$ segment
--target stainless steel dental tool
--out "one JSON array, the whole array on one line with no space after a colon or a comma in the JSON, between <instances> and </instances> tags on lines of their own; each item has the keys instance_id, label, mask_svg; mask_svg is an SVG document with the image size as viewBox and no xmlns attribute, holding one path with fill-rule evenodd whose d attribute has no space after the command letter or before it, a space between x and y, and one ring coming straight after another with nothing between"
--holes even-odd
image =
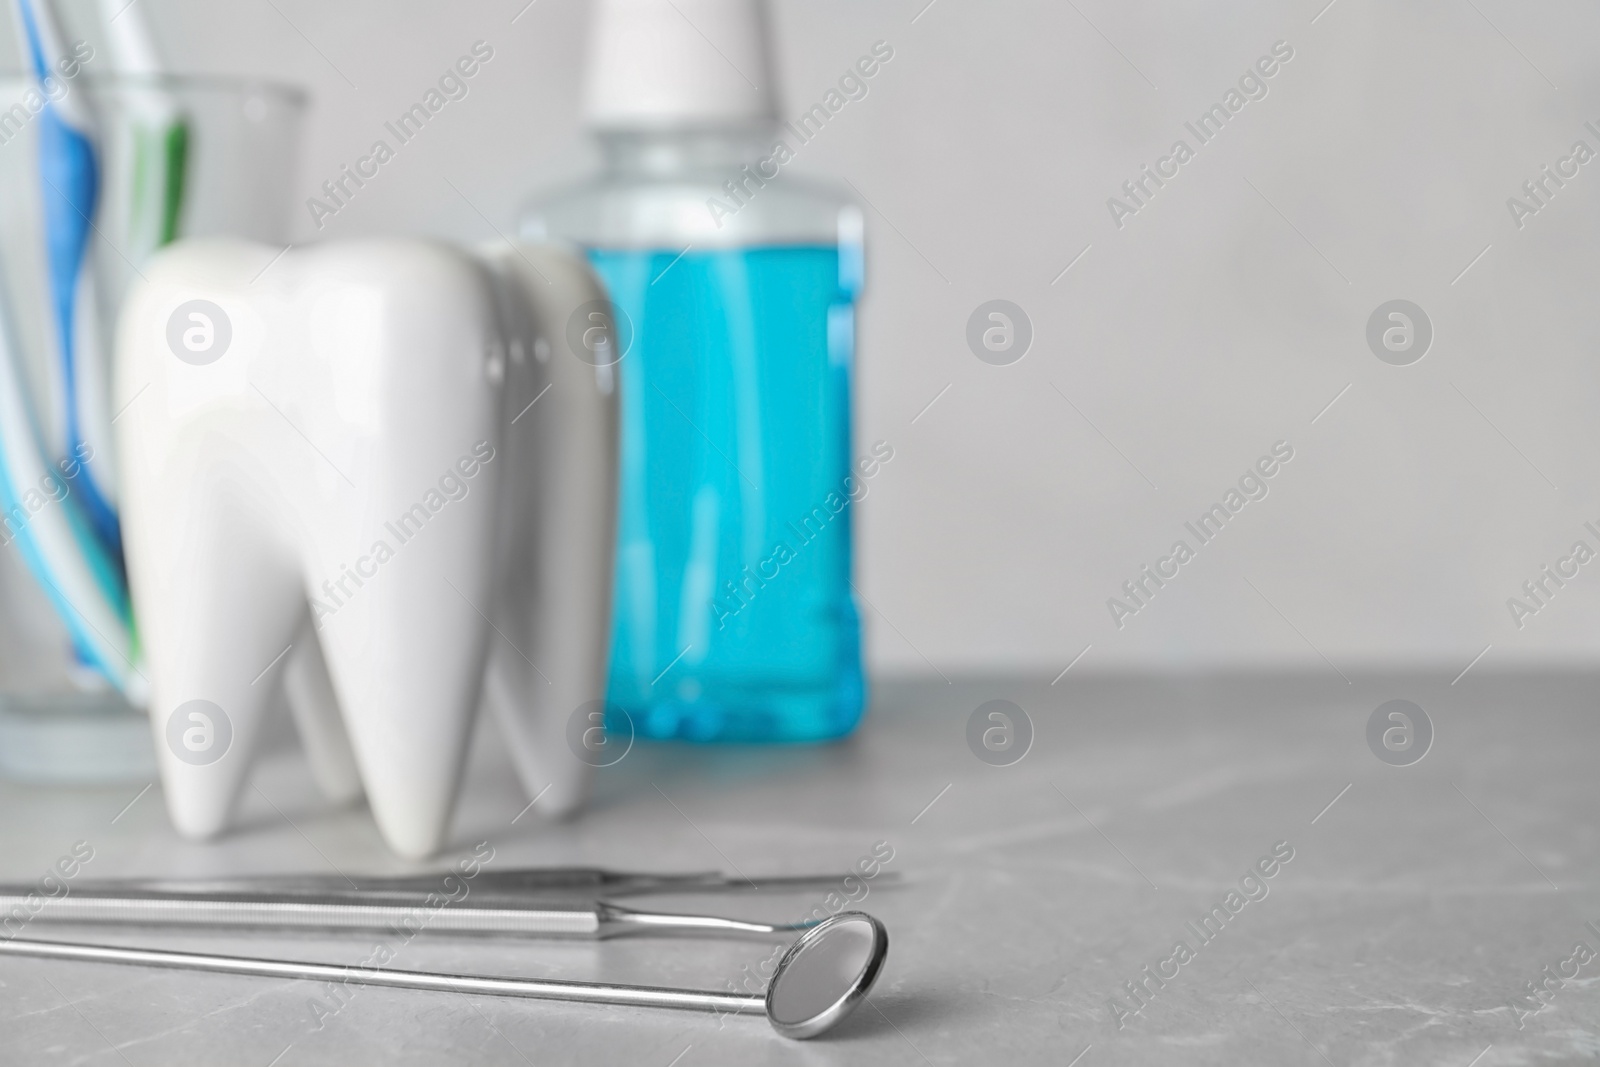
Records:
<instances>
[{"instance_id":1,"label":"stainless steel dental tool","mask_svg":"<svg viewBox=\"0 0 1600 1067\"><path fill-rule=\"evenodd\" d=\"M711 871L672 873L621 871L596 867L528 867L483 869L472 875L453 870L403 875L360 876L359 893L399 893L436 891L447 878L462 879L485 891L547 895L634 895L650 893L759 889L796 889L840 883L845 877L863 877L855 871L761 877L758 881ZM180 894L268 892L318 894L358 889L351 879L335 874L256 875L245 878L180 879L127 878L77 883L73 889L153 891ZM864 877L881 881L895 879L896 872L880 871ZM15 887L0 886L0 896L14 891Z\"/></svg>"},{"instance_id":2,"label":"stainless steel dental tool","mask_svg":"<svg viewBox=\"0 0 1600 1067\"><path fill-rule=\"evenodd\" d=\"M179 926L219 926L263 929L394 930L595 939L648 932L700 936L767 935L805 930L817 925L815 919L771 924L706 915L637 910L599 897L730 889L753 884L714 873L659 875L608 871L594 868L480 870L474 877L460 873L364 878L359 886L344 878L306 875L196 881L132 879L72 883L60 896L41 896L36 886L0 885L0 935L17 932L10 919ZM841 875L805 875L762 880L760 888L795 888L840 882Z\"/></svg>"},{"instance_id":3,"label":"stainless steel dental tool","mask_svg":"<svg viewBox=\"0 0 1600 1067\"><path fill-rule=\"evenodd\" d=\"M764 1014L780 1035L796 1039L815 1037L847 1017L876 981L887 955L887 931L878 920L862 912L846 911L832 916L806 930L779 960L764 996L748 996L735 993L512 977L458 975L22 939L0 940L0 954L271 977L613 1005L701 1010L745 1014Z\"/></svg>"}]
</instances>

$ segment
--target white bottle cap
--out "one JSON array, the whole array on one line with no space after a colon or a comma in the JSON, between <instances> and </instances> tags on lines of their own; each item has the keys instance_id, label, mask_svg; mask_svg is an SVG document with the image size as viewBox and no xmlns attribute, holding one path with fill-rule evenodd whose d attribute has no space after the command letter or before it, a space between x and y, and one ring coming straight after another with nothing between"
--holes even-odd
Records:
<instances>
[{"instance_id":1,"label":"white bottle cap","mask_svg":"<svg viewBox=\"0 0 1600 1067\"><path fill-rule=\"evenodd\" d=\"M765 0L594 0L587 71L586 112L590 126L605 129L666 129L725 124L750 124L774 121L778 110L771 81Z\"/></svg>"}]
</instances>

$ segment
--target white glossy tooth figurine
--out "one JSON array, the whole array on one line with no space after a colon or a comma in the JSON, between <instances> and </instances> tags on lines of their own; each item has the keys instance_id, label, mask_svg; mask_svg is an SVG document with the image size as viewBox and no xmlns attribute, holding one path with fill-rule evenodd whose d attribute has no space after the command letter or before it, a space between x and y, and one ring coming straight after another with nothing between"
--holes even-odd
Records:
<instances>
[{"instance_id":1,"label":"white glossy tooth figurine","mask_svg":"<svg viewBox=\"0 0 1600 1067\"><path fill-rule=\"evenodd\" d=\"M495 715L525 788L552 814L581 804L591 769L566 739L575 709L603 696L615 507L617 398L602 331L610 308L588 268L563 252L535 245L478 254L420 240L331 243L286 252L243 241L182 242L159 254L123 308L118 337L116 404L127 554L167 805L179 831L196 838L220 833L242 788L275 686L284 685L319 783L336 798L365 792L383 837L398 854L423 857L443 844L479 695ZM568 337L590 345L579 359Z\"/></svg>"}]
</instances>

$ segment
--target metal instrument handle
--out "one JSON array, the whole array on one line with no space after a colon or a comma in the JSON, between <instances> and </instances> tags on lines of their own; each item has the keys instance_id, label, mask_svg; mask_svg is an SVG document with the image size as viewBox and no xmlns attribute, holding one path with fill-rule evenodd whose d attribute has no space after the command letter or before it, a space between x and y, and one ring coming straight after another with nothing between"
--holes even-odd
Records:
<instances>
[{"instance_id":1,"label":"metal instrument handle","mask_svg":"<svg viewBox=\"0 0 1600 1067\"><path fill-rule=\"evenodd\" d=\"M268 895L243 900L151 895L119 897L71 894L63 897L35 899L31 908L26 897L0 896L0 937L7 933L6 924L26 916L28 920L178 926L214 926L279 930L288 929L349 930L487 934L596 939L628 934L661 933L708 937L792 933L811 929L817 921L775 924L704 915L639 911L603 901L567 907L501 907L463 902L426 907L333 900L275 899Z\"/></svg>"},{"instance_id":2,"label":"metal instrument handle","mask_svg":"<svg viewBox=\"0 0 1600 1067\"><path fill-rule=\"evenodd\" d=\"M216 926L281 929L366 930L404 929L454 933L486 933L586 938L602 937L600 909L592 905L539 908L483 907L464 902L433 907L287 899L228 900L191 897L71 895L33 899L31 905L26 897L0 896L0 937L13 917L50 921L105 922L175 926Z\"/></svg>"},{"instance_id":3,"label":"metal instrument handle","mask_svg":"<svg viewBox=\"0 0 1600 1067\"><path fill-rule=\"evenodd\" d=\"M98 945L16 939L0 941L0 954L190 970L253 976L337 982L389 987L628 1006L707 1010L731 1013L766 1014L764 998L730 993L613 984L419 972Z\"/></svg>"}]
</instances>

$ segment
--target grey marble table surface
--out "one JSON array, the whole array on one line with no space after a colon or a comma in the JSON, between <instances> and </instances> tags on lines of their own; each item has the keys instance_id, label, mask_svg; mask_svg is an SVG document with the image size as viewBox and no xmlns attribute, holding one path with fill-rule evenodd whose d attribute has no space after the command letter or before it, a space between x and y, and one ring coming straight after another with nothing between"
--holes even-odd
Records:
<instances>
[{"instance_id":1,"label":"grey marble table surface","mask_svg":"<svg viewBox=\"0 0 1600 1067\"><path fill-rule=\"evenodd\" d=\"M690 748L641 744L599 776L592 810L574 822L550 824L527 806L489 727L480 728L444 866L488 841L494 865L590 863L629 868L723 869L752 875L845 868L886 841L902 883L867 882L862 906L890 928L890 961L868 1004L828 1037L802 1044L779 1038L759 1019L366 988L337 999L318 984L18 958L0 959L0 1064L590 1064L686 1067L715 1064L1395 1064L1470 1067L1600 1060L1600 934L1599 776L1600 676L1471 673L1453 685L1443 676L1116 679L1071 673L1058 681L882 682L862 731L843 744L818 748ZM364 808L332 808L315 792L300 754L287 742L263 757L230 836L205 846L176 838L155 787L45 788L0 784L0 877L29 881L84 841L94 854L77 877L317 871L361 875L412 869L386 853ZM581 943L462 939L426 934L394 944L392 967L726 988L770 956L767 943L639 940ZM32 923L23 934L353 963L371 955L376 937L155 932ZM1375 709L1395 698L1415 702L1433 726L1430 751L1410 766L1381 760L1367 730ZM825 891L662 901L753 916L790 917L824 903ZM1010 723L973 712L990 700L1010 700L1028 716ZM1031 732L1025 757L1004 748Z\"/></svg>"}]
</instances>

